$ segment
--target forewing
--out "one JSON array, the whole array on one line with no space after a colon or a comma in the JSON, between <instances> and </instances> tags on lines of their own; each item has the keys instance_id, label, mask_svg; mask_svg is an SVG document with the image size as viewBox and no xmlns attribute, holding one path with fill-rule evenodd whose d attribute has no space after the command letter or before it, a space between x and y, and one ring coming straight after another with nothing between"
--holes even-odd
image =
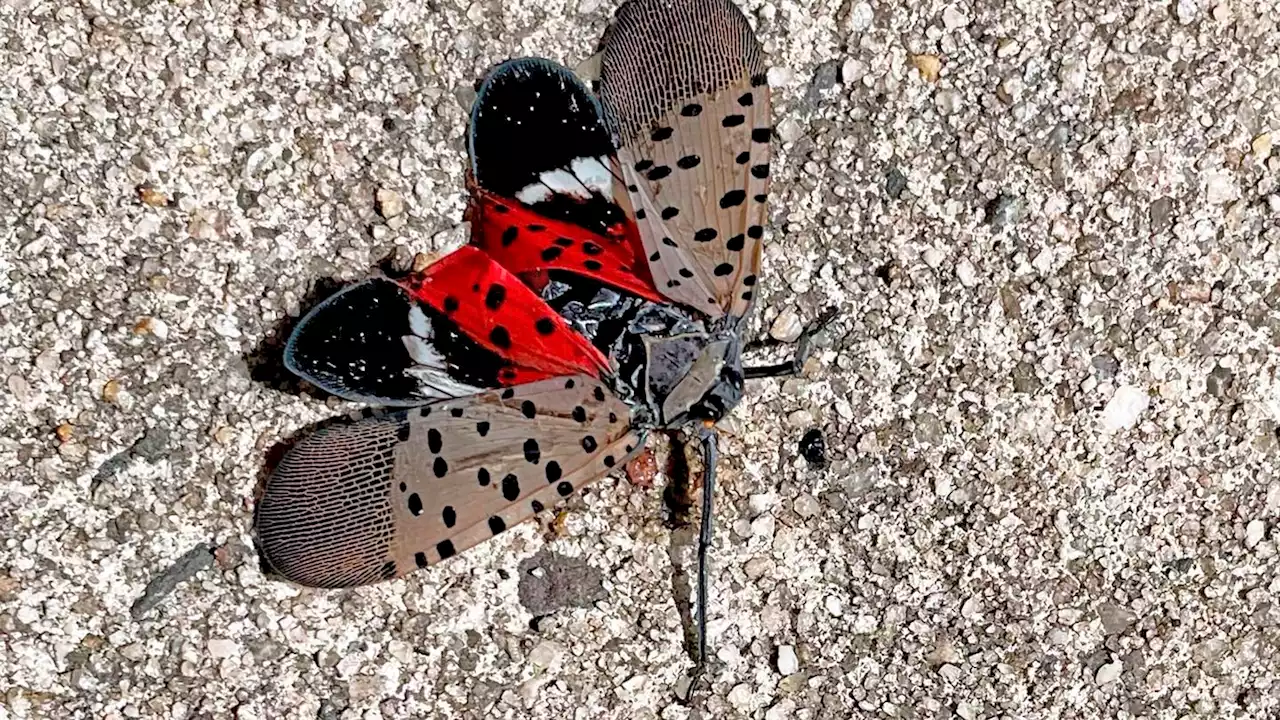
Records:
<instances>
[{"instance_id":1,"label":"forewing","mask_svg":"<svg viewBox=\"0 0 1280 720\"><path fill-rule=\"evenodd\" d=\"M746 18L730 0L632 0L621 7L605 41L601 62L600 97L606 113L621 139L617 168L627 188L656 288L667 297L715 317L726 314L742 316L750 310L759 266L769 180L771 108L762 49Z\"/></svg>"},{"instance_id":2,"label":"forewing","mask_svg":"<svg viewBox=\"0 0 1280 720\"><path fill-rule=\"evenodd\" d=\"M289 370L330 393L349 400L387 406L420 405L433 399L466 396L484 388L502 385L499 375L512 373L510 365L495 353L481 347L459 331L457 325L427 305L411 297L407 290L387 278L378 278L344 288L315 307L297 324L284 350L284 363Z\"/></svg>"},{"instance_id":3,"label":"forewing","mask_svg":"<svg viewBox=\"0 0 1280 720\"><path fill-rule=\"evenodd\" d=\"M440 312L476 343L507 361L511 367L499 372L499 378L508 384L519 384L543 378L581 373L597 376L609 367L607 359L584 337L575 331L549 306L518 278L476 246L465 246L444 257L423 271L400 281L414 297Z\"/></svg>"},{"instance_id":4,"label":"forewing","mask_svg":"<svg viewBox=\"0 0 1280 720\"><path fill-rule=\"evenodd\" d=\"M257 513L257 530L264 557L275 571L297 583L319 587L347 587L378 582L445 559L505 530L559 501L623 463L639 449L644 439L630 427L630 409L597 379L580 374L371 417L317 431L290 450L270 476Z\"/></svg>"}]
</instances>

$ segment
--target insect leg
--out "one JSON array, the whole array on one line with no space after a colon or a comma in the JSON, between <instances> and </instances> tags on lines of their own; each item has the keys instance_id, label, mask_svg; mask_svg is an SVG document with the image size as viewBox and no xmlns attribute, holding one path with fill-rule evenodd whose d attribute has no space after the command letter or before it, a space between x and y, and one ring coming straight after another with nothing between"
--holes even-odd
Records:
<instances>
[{"instance_id":1,"label":"insect leg","mask_svg":"<svg viewBox=\"0 0 1280 720\"><path fill-rule=\"evenodd\" d=\"M700 433L703 452L704 473L698 554L697 632L698 636L698 660L693 672L693 682L695 686L705 669L707 660L707 621L709 576L708 555L713 539L713 506L715 471L717 462L717 447L715 430L704 426ZM691 685L690 694L694 691Z\"/></svg>"},{"instance_id":2,"label":"insect leg","mask_svg":"<svg viewBox=\"0 0 1280 720\"><path fill-rule=\"evenodd\" d=\"M790 361L767 366L747 367L743 369L743 378L748 379L754 379L787 376L792 376L798 374L812 351L812 341L813 337L825 330L835 318L838 307L832 306L824 310L822 314L805 328L798 339L794 356Z\"/></svg>"}]
</instances>

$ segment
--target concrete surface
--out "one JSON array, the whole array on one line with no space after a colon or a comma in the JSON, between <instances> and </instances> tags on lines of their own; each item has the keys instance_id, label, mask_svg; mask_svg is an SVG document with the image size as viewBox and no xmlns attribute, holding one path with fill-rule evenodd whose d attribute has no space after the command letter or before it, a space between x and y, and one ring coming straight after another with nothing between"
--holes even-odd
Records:
<instances>
[{"instance_id":1,"label":"concrete surface","mask_svg":"<svg viewBox=\"0 0 1280 720\"><path fill-rule=\"evenodd\" d=\"M251 497L270 447L302 427L342 411L274 373L271 339L322 278L358 279L384 256L445 249L461 241L463 125L476 75L510 54L540 54L574 65L590 53L614 7L592 0L174 2L6 0L0 7L0 319L0 717L383 718L917 718L1274 717L1280 710L1280 592L1275 541L1280 512L1280 189L1280 32L1274 0L1139 2L748 2L775 64L776 190L756 332L788 336L830 302L843 311L802 379L760 382L726 425L714 579L712 691L699 708L675 705L670 692L687 666L671 564L692 557L664 523L660 490L608 478L549 530L529 524L441 567L369 590L313 593L263 578L250 545ZM578 601L537 619L521 602L539 550L595 587L570 588ZM829 464L818 470L800 456L799 439L813 425L824 429ZM187 553L175 591L130 610Z\"/></svg>"}]
</instances>

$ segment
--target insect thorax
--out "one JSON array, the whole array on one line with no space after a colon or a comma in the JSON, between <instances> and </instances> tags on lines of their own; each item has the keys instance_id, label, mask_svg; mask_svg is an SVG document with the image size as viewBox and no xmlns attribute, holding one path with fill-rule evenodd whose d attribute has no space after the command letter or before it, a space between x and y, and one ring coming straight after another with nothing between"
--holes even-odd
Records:
<instances>
[{"instance_id":1,"label":"insect thorax","mask_svg":"<svg viewBox=\"0 0 1280 720\"><path fill-rule=\"evenodd\" d=\"M719 420L739 402L743 391L737 318L726 318L709 323L696 314L675 305L654 303L595 283L584 283L576 277L565 283L553 277L541 293L544 299L609 357L615 370L614 391L627 403L648 411L648 426L673 427L697 420Z\"/></svg>"}]
</instances>

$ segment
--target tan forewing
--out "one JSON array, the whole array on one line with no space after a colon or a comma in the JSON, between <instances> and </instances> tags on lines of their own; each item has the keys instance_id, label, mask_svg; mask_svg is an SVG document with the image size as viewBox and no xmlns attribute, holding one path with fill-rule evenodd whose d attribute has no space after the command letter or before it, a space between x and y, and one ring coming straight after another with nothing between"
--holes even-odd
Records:
<instances>
[{"instance_id":1,"label":"tan forewing","mask_svg":"<svg viewBox=\"0 0 1280 720\"><path fill-rule=\"evenodd\" d=\"M745 315L751 307L759 264L769 182L771 103L761 48L745 17L730 0L633 0L622 7L605 43L601 59L601 101L623 144L618 154L618 174L643 241L657 289L672 300L694 307L714 317L724 314Z\"/></svg>"},{"instance_id":2,"label":"tan forewing","mask_svg":"<svg viewBox=\"0 0 1280 720\"><path fill-rule=\"evenodd\" d=\"M389 579L449 557L512 527L608 473L639 449L643 439L630 428L630 409L596 378L577 376L553 379L381 415L321 430L294 447L274 470L258 509L258 533L264 556L273 569L292 581L318 587L348 587Z\"/></svg>"}]
</instances>

